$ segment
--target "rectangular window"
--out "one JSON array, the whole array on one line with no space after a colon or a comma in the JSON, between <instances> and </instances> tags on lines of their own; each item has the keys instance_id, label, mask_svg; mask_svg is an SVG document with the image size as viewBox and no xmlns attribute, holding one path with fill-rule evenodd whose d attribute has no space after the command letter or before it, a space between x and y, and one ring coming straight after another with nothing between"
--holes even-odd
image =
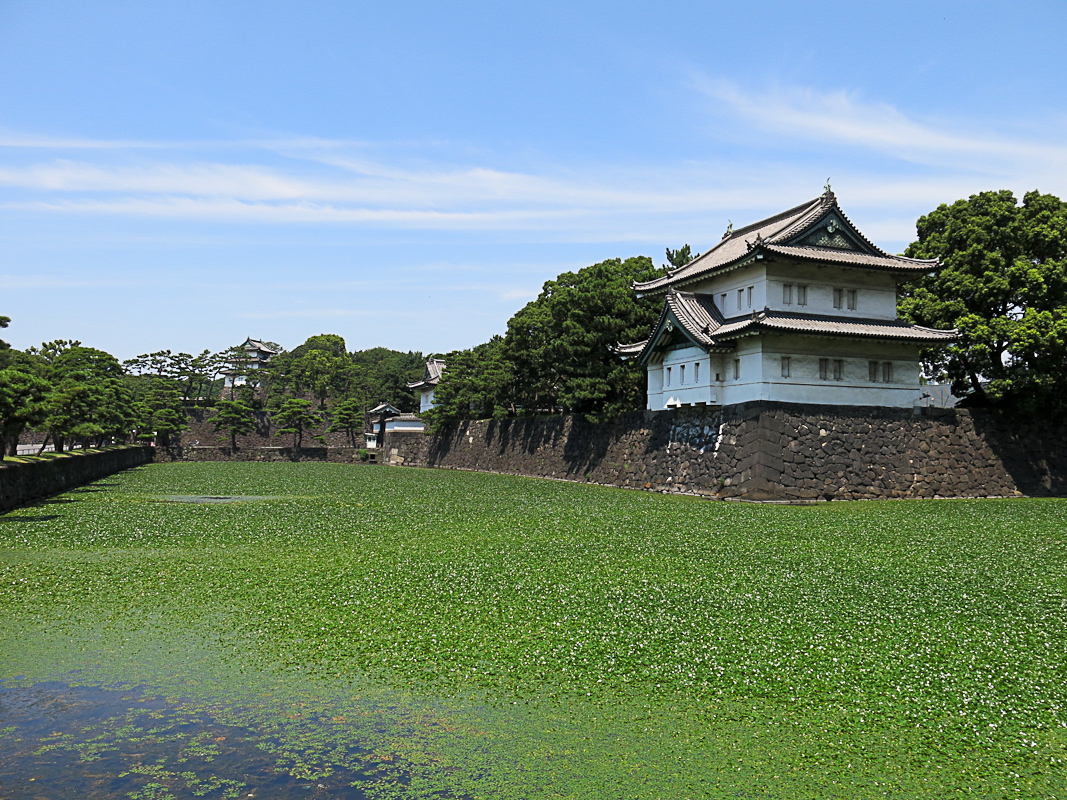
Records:
<instances>
[{"instance_id":1,"label":"rectangular window","mask_svg":"<svg viewBox=\"0 0 1067 800\"><path fill-rule=\"evenodd\" d=\"M783 356L781 359L781 377L786 378L790 377L791 373L791 358L787 356Z\"/></svg>"},{"instance_id":2,"label":"rectangular window","mask_svg":"<svg viewBox=\"0 0 1067 800\"><path fill-rule=\"evenodd\" d=\"M807 285L797 285L797 304L800 306L807 306L807 293L808 288Z\"/></svg>"},{"instance_id":3,"label":"rectangular window","mask_svg":"<svg viewBox=\"0 0 1067 800\"><path fill-rule=\"evenodd\" d=\"M666 367L665 372L666 379L665 380L665 386L671 386L671 381L672 367Z\"/></svg>"},{"instance_id":4,"label":"rectangular window","mask_svg":"<svg viewBox=\"0 0 1067 800\"><path fill-rule=\"evenodd\" d=\"M695 362L694 365L694 383L699 383L700 377L700 362Z\"/></svg>"},{"instance_id":5,"label":"rectangular window","mask_svg":"<svg viewBox=\"0 0 1067 800\"><path fill-rule=\"evenodd\" d=\"M857 310L857 290L853 289L847 290L847 308L850 310Z\"/></svg>"},{"instance_id":6,"label":"rectangular window","mask_svg":"<svg viewBox=\"0 0 1067 800\"><path fill-rule=\"evenodd\" d=\"M722 293L720 297L720 308L724 313L727 309L727 293Z\"/></svg>"},{"instance_id":7,"label":"rectangular window","mask_svg":"<svg viewBox=\"0 0 1067 800\"><path fill-rule=\"evenodd\" d=\"M888 383L893 382L893 362L883 362L882 368L883 382Z\"/></svg>"},{"instance_id":8,"label":"rectangular window","mask_svg":"<svg viewBox=\"0 0 1067 800\"><path fill-rule=\"evenodd\" d=\"M747 289L747 307L752 309L753 301L753 291L754 287L750 286Z\"/></svg>"},{"instance_id":9,"label":"rectangular window","mask_svg":"<svg viewBox=\"0 0 1067 800\"><path fill-rule=\"evenodd\" d=\"M839 359L835 359L833 362L833 378L835 381L839 381L843 379L843 360Z\"/></svg>"},{"instance_id":10,"label":"rectangular window","mask_svg":"<svg viewBox=\"0 0 1067 800\"><path fill-rule=\"evenodd\" d=\"M833 307L840 310L843 306L844 298L844 291L839 288L833 288Z\"/></svg>"},{"instance_id":11,"label":"rectangular window","mask_svg":"<svg viewBox=\"0 0 1067 800\"><path fill-rule=\"evenodd\" d=\"M873 382L877 382L879 378L879 363L876 361L869 361L869 381Z\"/></svg>"},{"instance_id":12,"label":"rectangular window","mask_svg":"<svg viewBox=\"0 0 1067 800\"><path fill-rule=\"evenodd\" d=\"M737 309L740 310L742 309L743 301L743 297L744 293L742 289L737 289Z\"/></svg>"},{"instance_id":13,"label":"rectangular window","mask_svg":"<svg viewBox=\"0 0 1067 800\"><path fill-rule=\"evenodd\" d=\"M740 359L734 359L733 364L733 376L735 380L740 378Z\"/></svg>"},{"instance_id":14,"label":"rectangular window","mask_svg":"<svg viewBox=\"0 0 1067 800\"><path fill-rule=\"evenodd\" d=\"M679 367L679 381L680 385L685 385L685 366L684 364Z\"/></svg>"},{"instance_id":15,"label":"rectangular window","mask_svg":"<svg viewBox=\"0 0 1067 800\"><path fill-rule=\"evenodd\" d=\"M822 380L829 380L830 360L822 357L819 361L819 378Z\"/></svg>"},{"instance_id":16,"label":"rectangular window","mask_svg":"<svg viewBox=\"0 0 1067 800\"><path fill-rule=\"evenodd\" d=\"M783 305L793 305L793 296L794 284L783 284Z\"/></svg>"}]
</instances>

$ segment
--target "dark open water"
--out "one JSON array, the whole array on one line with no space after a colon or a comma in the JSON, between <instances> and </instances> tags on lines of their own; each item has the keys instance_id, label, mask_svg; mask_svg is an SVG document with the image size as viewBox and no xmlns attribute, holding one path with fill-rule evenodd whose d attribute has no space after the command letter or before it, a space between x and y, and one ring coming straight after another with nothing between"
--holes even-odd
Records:
<instances>
[{"instance_id":1,"label":"dark open water","mask_svg":"<svg viewBox=\"0 0 1067 800\"><path fill-rule=\"evenodd\" d=\"M74 800L80 798L151 800L236 797L323 800L330 798L357 800L366 796L358 784L374 779L369 773L343 770L302 779L294 777L268 750L272 742L251 729L224 724L179 699L151 698L138 689L108 689L49 682L26 688L0 686L0 796L6 800Z\"/></svg>"}]
</instances>

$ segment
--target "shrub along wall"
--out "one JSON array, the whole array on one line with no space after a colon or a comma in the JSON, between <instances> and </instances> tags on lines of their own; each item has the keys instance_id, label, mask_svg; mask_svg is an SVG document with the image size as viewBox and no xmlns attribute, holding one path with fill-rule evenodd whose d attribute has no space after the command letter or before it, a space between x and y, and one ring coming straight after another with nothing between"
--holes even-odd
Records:
<instances>
[{"instance_id":1,"label":"shrub along wall","mask_svg":"<svg viewBox=\"0 0 1067 800\"><path fill-rule=\"evenodd\" d=\"M429 440L424 465L494 471L665 491L695 493L729 498L797 500L905 497L960 497L1067 494L1067 424L1017 418L990 411L943 409L904 410L755 403L714 411L689 409L651 414L634 413L602 426L570 417L461 422L447 428Z\"/></svg>"},{"instance_id":2,"label":"shrub along wall","mask_svg":"<svg viewBox=\"0 0 1067 800\"><path fill-rule=\"evenodd\" d=\"M58 457L43 461L26 463L0 462L0 513L96 480L122 470L148 463L153 460L153 448L136 446L84 454L75 451L64 457Z\"/></svg>"}]
</instances>

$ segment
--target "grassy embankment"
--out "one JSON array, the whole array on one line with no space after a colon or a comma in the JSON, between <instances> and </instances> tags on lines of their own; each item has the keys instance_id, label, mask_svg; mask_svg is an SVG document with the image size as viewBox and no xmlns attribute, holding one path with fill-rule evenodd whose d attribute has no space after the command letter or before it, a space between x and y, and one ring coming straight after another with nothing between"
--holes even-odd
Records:
<instances>
[{"instance_id":1,"label":"grassy embankment","mask_svg":"<svg viewBox=\"0 0 1067 800\"><path fill-rule=\"evenodd\" d=\"M374 796L420 797L439 790L478 797L1065 797L1067 746L1067 502L1056 500L887 502L788 507L738 505L504 476L322 464L178 464L143 467L41 505L0 516L0 678L30 683L79 670L78 681L139 683L160 696L192 698L217 718L252 728L285 769L313 778L341 768L377 770ZM83 754L109 745L72 731L52 744ZM177 495L252 496L249 502L174 503ZM175 792L182 766L161 764L154 778Z\"/></svg>"}]
</instances>

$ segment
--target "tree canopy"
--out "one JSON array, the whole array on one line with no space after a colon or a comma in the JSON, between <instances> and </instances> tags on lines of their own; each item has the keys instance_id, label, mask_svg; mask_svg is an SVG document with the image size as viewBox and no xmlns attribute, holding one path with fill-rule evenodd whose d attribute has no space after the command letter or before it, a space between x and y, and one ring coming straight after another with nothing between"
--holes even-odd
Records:
<instances>
[{"instance_id":1,"label":"tree canopy","mask_svg":"<svg viewBox=\"0 0 1067 800\"><path fill-rule=\"evenodd\" d=\"M668 261L673 268L679 268L689 263L701 255L698 253L692 253L689 244L687 243L677 250L672 250L666 247L666 254Z\"/></svg>"},{"instance_id":2,"label":"tree canopy","mask_svg":"<svg viewBox=\"0 0 1067 800\"><path fill-rule=\"evenodd\" d=\"M968 404L993 404L1029 410L1067 410L1067 204L1052 195L1028 192L1020 205L1010 190L983 192L949 205L943 204L917 222L918 240L909 246L905 255L916 258L941 258L942 268L904 287L900 303L901 316L923 326L959 329L960 341L949 348L926 354L924 367L930 374L947 376L954 392Z\"/></svg>"},{"instance_id":3,"label":"tree canopy","mask_svg":"<svg viewBox=\"0 0 1067 800\"><path fill-rule=\"evenodd\" d=\"M636 341L647 335L659 315L660 301L636 297L631 285L636 281L647 281L664 273L645 256L622 259L610 259L574 272L567 272L545 283L539 296L510 318L506 335L471 350L446 354L447 369L435 393L439 419L512 414L579 413L596 419L643 407L645 378L642 368L615 355L612 348L619 342Z\"/></svg>"}]
</instances>

